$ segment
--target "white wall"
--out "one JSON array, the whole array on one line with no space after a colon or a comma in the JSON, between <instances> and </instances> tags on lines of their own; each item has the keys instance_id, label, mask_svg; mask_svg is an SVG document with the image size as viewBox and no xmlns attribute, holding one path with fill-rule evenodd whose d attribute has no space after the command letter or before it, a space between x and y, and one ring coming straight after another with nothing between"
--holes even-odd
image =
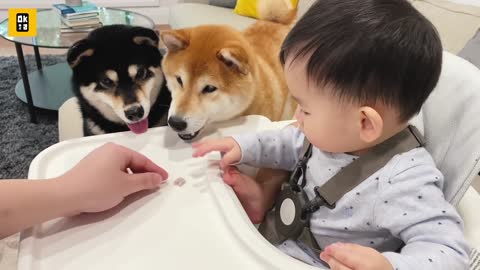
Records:
<instances>
[{"instance_id":1,"label":"white wall","mask_svg":"<svg viewBox=\"0 0 480 270\"><path fill-rule=\"evenodd\" d=\"M137 12L145 15L149 17L157 24L168 24L169 7L174 4L182 0L93 0L93 2L100 6L121 8L124 9ZM50 8L53 3L58 3L63 1L57 0L0 0L0 20L5 20L8 16L8 7L27 7L46 8Z\"/></svg>"}]
</instances>

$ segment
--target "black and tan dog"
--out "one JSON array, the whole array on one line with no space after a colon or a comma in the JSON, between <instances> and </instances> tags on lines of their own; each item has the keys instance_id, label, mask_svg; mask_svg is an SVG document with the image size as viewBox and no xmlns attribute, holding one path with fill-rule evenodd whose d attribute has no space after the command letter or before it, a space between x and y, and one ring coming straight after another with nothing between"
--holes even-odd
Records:
<instances>
[{"instance_id":1,"label":"black and tan dog","mask_svg":"<svg viewBox=\"0 0 480 270\"><path fill-rule=\"evenodd\" d=\"M93 31L84 39L77 42L69 49L67 59L73 71L74 91L80 106L84 122L84 136L131 130L136 134L146 132L149 127L166 124L166 118L171 97L166 85L161 67L162 56L158 48L159 39L156 33L150 29L120 25L113 25L99 28Z\"/></svg>"}]
</instances>

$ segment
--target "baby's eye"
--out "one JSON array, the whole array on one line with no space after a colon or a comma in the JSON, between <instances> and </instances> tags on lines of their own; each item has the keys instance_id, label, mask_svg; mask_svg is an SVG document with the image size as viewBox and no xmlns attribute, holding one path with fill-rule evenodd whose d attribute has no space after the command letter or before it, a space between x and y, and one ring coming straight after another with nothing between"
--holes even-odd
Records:
<instances>
[{"instance_id":1,"label":"baby's eye","mask_svg":"<svg viewBox=\"0 0 480 270\"><path fill-rule=\"evenodd\" d=\"M305 111L304 109L300 108L300 110L303 114L308 115L310 115L310 113Z\"/></svg>"}]
</instances>

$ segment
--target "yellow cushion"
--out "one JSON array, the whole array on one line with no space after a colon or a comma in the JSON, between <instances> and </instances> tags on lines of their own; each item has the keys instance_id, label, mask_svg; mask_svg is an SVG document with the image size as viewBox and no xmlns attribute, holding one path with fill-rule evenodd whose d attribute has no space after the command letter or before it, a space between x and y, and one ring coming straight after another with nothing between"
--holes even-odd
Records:
<instances>
[{"instance_id":1,"label":"yellow cushion","mask_svg":"<svg viewBox=\"0 0 480 270\"><path fill-rule=\"evenodd\" d=\"M234 14L235 13L239 15L246 16L258 19L259 17L257 8L258 4L258 1L263 1L261 0L238 0L234 10ZM298 3L298 0L281 0L284 1L289 1L291 2L293 7L296 8Z\"/></svg>"}]
</instances>

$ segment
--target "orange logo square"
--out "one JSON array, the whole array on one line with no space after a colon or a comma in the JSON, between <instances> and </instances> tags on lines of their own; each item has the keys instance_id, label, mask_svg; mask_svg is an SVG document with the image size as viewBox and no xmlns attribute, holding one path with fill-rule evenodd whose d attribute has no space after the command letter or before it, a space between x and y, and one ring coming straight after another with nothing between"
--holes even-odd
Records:
<instances>
[{"instance_id":1,"label":"orange logo square","mask_svg":"<svg viewBox=\"0 0 480 270\"><path fill-rule=\"evenodd\" d=\"M33 37L37 35L37 26L36 22L37 18L37 9L18 8L8 9L9 18L8 16L8 35L14 37Z\"/></svg>"}]
</instances>

